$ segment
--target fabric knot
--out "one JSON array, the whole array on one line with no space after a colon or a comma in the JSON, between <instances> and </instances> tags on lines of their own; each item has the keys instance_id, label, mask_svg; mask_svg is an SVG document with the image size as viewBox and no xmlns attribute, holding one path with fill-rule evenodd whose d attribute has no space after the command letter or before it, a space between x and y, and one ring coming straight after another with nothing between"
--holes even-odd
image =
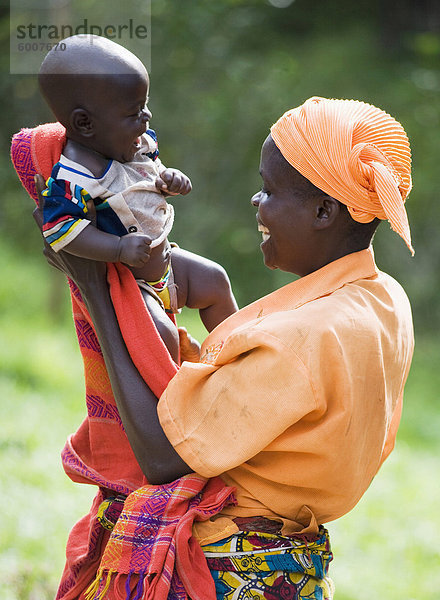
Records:
<instances>
[{"instance_id":1,"label":"fabric knot","mask_svg":"<svg viewBox=\"0 0 440 600\"><path fill-rule=\"evenodd\" d=\"M370 143L358 143L353 148L348 158L348 166L351 174L355 182L364 189L368 196L371 207L368 211L362 210L358 207L354 206L348 206L348 209L353 219L362 223L366 223L371 222L374 218L378 218L382 220L388 219L388 215L382 203L382 199L386 204L386 198L381 197L377 194L376 183L377 179L376 174L376 165L380 164L384 166L389 175L389 183L392 187L392 180L394 180L395 186L399 192L401 198L394 198L400 203L403 199L399 187L403 182L402 178L384 153L376 146Z\"/></svg>"},{"instance_id":2,"label":"fabric knot","mask_svg":"<svg viewBox=\"0 0 440 600\"><path fill-rule=\"evenodd\" d=\"M374 174L375 188L379 201L383 209L385 217L389 222L393 230L401 236L407 245L413 256L414 250L411 243L411 238L409 224L406 212L399 187L393 174L385 165L379 162L373 161L372 166Z\"/></svg>"}]
</instances>

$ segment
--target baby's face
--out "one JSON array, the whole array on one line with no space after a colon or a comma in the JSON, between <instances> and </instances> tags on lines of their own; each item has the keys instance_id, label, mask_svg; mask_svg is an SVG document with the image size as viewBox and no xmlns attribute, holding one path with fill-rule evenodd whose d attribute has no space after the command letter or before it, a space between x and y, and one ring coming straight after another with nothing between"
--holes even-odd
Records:
<instances>
[{"instance_id":1,"label":"baby's face","mask_svg":"<svg viewBox=\"0 0 440 600\"><path fill-rule=\"evenodd\" d=\"M146 72L136 74L115 76L99 99L99 106L93 114L94 135L93 140L93 149L107 158L113 159L123 163L132 161L140 145L140 137L146 130L152 115L147 106L149 87L149 80Z\"/></svg>"}]
</instances>

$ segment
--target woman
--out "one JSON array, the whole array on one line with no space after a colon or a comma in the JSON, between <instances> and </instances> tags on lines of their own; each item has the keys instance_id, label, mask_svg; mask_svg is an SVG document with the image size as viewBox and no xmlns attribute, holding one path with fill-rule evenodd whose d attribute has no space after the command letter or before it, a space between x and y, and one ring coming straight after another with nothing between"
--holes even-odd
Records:
<instances>
[{"instance_id":1,"label":"woman","mask_svg":"<svg viewBox=\"0 0 440 600\"><path fill-rule=\"evenodd\" d=\"M380 109L360 102L312 98L280 117L262 147L260 170L264 186L252 199L263 240L261 248L266 266L297 274L301 278L249 305L219 325L203 344L200 364L184 363L158 401L141 377L125 345L119 329L108 290L105 265L61 254L48 259L76 282L93 320L124 426L139 465L151 484L166 484L194 472L205 478L217 478L235 490L235 504L225 504L210 520L194 523L192 531L205 553L219 598L239 598L245 591L257 598L332 598L332 584L325 575L330 557L327 535L322 524L344 515L357 503L393 446L400 417L403 390L413 352L413 333L409 301L399 284L376 268L370 243L379 221L387 219L412 250L404 202L411 188L409 144L402 126ZM106 564L90 597L116 597L111 568ZM243 567L242 556L259 557L264 566ZM137 587L137 598L148 592L148 580L141 581L146 588Z\"/></svg>"}]
</instances>

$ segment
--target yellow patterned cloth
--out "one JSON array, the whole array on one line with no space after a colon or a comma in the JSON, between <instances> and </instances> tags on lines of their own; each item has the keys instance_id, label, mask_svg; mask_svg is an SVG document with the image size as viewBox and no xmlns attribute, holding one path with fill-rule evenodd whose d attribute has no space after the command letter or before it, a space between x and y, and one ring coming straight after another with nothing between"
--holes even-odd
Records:
<instances>
[{"instance_id":1,"label":"yellow patterned cloth","mask_svg":"<svg viewBox=\"0 0 440 600\"><path fill-rule=\"evenodd\" d=\"M215 583L217 600L332 600L334 592L333 581L327 576L329 564L333 557L331 552L328 532L321 526L318 538L313 541L308 541L306 536L292 537L252 531L240 532L216 543L202 546L209 567Z\"/></svg>"}]
</instances>

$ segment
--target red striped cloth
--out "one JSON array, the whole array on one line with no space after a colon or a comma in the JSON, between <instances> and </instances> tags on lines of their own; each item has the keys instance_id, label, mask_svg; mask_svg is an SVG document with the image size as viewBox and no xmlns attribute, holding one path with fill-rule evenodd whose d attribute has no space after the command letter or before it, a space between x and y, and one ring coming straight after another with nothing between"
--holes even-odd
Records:
<instances>
[{"instance_id":1,"label":"red striped cloth","mask_svg":"<svg viewBox=\"0 0 440 600\"><path fill-rule=\"evenodd\" d=\"M165 344L159 335L133 276L130 270L120 263L115 264L107 263L107 276L112 300L118 320L119 326L134 364L155 395L160 398L169 381L178 370L178 366L172 361ZM174 322L174 314L169 316Z\"/></svg>"},{"instance_id":2,"label":"red striped cloth","mask_svg":"<svg viewBox=\"0 0 440 600\"><path fill-rule=\"evenodd\" d=\"M113 530L105 550L97 576L87 592L86 600L100 600L107 597L137 600L185 600L189 597L193 600L216 600L215 586L200 545L192 536L192 522L206 520L218 513L225 505L233 503L233 489L225 486L220 478L208 479L195 474L190 474L169 484L158 486L145 486L129 495L124 504L124 508Z\"/></svg>"}]
</instances>

